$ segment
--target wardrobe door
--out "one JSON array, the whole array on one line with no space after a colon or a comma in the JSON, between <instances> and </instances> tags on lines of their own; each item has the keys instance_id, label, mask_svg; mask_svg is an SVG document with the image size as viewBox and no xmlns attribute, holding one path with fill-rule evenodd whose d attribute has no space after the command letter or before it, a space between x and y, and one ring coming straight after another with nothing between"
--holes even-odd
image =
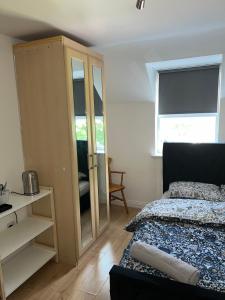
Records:
<instances>
[{"instance_id":1,"label":"wardrobe door","mask_svg":"<svg viewBox=\"0 0 225 300\"><path fill-rule=\"evenodd\" d=\"M108 188L108 168L106 140L106 130L105 107L105 90L103 76L103 62L94 58L90 57L89 60L90 88L90 93L92 113L92 131L93 139L94 161L95 189L96 208L97 224L97 234L100 234L102 232L109 222L109 211Z\"/></svg>"},{"instance_id":2,"label":"wardrobe door","mask_svg":"<svg viewBox=\"0 0 225 300\"><path fill-rule=\"evenodd\" d=\"M78 243L78 255L80 256L90 245L96 237L96 233L94 195L94 172L91 135L89 89L88 66L88 60L86 55L85 55L67 48L66 54L68 85L69 97L70 101L69 106L71 129L71 138L72 144L71 146L73 166L72 166L74 182L74 203L76 219L76 227Z\"/></svg>"}]
</instances>

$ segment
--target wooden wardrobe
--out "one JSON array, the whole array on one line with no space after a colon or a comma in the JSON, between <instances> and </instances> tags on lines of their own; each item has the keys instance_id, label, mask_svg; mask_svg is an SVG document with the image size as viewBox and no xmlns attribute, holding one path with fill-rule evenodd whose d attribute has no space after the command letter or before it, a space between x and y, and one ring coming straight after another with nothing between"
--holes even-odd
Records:
<instances>
[{"instance_id":1,"label":"wooden wardrobe","mask_svg":"<svg viewBox=\"0 0 225 300\"><path fill-rule=\"evenodd\" d=\"M94 52L88 48L63 36L59 36L41 40L15 45L14 50L21 125L25 165L26 169L33 169L38 172L40 184L44 186L52 186L54 190L59 254L59 261L76 265L79 258L106 228L109 222L108 177L106 135L104 65L102 56Z\"/></svg>"}]
</instances>

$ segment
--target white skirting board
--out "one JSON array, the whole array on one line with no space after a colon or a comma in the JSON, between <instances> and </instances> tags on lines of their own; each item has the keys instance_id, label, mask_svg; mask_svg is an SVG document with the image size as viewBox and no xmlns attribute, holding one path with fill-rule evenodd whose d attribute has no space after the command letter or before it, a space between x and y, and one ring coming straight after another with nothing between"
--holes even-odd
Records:
<instances>
[{"instance_id":1,"label":"white skirting board","mask_svg":"<svg viewBox=\"0 0 225 300\"><path fill-rule=\"evenodd\" d=\"M128 200L127 201L128 209L129 207L133 208L137 208L140 209L144 208L145 205L149 203L150 202L144 202L146 203L136 201L136 202ZM112 203L112 205L123 206L124 206L123 202L122 202L118 200L113 200Z\"/></svg>"}]
</instances>

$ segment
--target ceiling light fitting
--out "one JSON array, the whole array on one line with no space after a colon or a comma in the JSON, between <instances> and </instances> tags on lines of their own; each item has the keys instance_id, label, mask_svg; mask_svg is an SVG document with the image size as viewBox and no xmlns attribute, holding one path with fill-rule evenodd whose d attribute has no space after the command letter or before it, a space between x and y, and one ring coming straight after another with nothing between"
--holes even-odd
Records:
<instances>
[{"instance_id":1,"label":"ceiling light fitting","mask_svg":"<svg viewBox=\"0 0 225 300\"><path fill-rule=\"evenodd\" d=\"M145 0L137 0L136 7L137 9L142 10L143 9L145 4Z\"/></svg>"}]
</instances>

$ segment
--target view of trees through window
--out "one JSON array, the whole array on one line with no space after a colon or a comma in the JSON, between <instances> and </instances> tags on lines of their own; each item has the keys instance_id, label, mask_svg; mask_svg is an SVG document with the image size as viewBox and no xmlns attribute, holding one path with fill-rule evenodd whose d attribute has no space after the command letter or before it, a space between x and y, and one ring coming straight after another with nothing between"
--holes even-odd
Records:
<instances>
[{"instance_id":1,"label":"view of trees through window","mask_svg":"<svg viewBox=\"0 0 225 300\"><path fill-rule=\"evenodd\" d=\"M104 136L104 121L103 116L95 116L95 126L96 140L97 152L104 152L104 143L105 145Z\"/></svg>"},{"instance_id":2,"label":"view of trees through window","mask_svg":"<svg viewBox=\"0 0 225 300\"><path fill-rule=\"evenodd\" d=\"M206 115L196 114L192 116L188 115L166 116L158 116L158 129L156 149L157 154L162 154L163 142L178 142L201 143L208 143L215 142L217 138L216 134L217 114Z\"/></svg>"},{"instance_id":3,"label":"view of trees through window","mask_svg":"<svg viewBox=\"0 0 225 300\"><path fill-rule=\"evenodd\" d=\"M76 137L74 137L78 140L85 140L83 141L87 140L87 119L88 118L84 117L77 116L76 119Z\"/></svg>"},{"instance_id":4,"label":"view of trees through window","mask_svg":"<svg viewBox=\"0 0 225 300\"><path fill-rule=\"evenodd\" d=\"M97 152L100 152L104 151L104 121L102 116L97 116L99 117L95 117L95 124L96 138ZM76 117L76 139L79 140L87 140L87 118L82 116L78 116L80 117Z\"/></svg>"}]
</instances>

